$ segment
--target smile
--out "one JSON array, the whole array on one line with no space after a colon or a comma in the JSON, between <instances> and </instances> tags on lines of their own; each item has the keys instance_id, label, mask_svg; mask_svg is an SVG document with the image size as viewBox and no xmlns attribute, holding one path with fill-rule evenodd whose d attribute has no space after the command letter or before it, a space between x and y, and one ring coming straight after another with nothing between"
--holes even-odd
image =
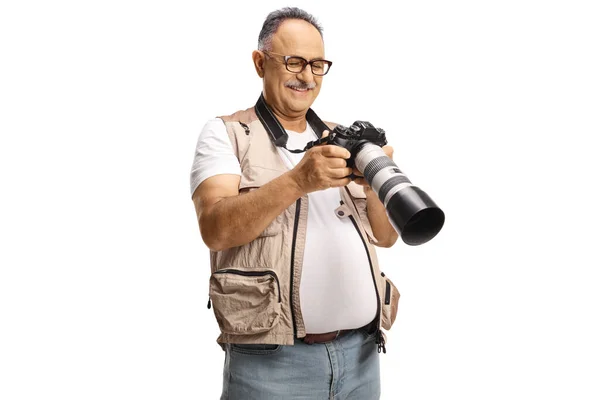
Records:
<instances>
[{"instance_id":1,"label":"smile","mask_svg":"<svg viewBox=\"0 0 600 400\"><path fill-rule=\"evenodd\" d=\"M295 91L300 92L306 92L311 89L304 88L304 89L293 87L287 87Z\"/></svg>"}]
</instances>

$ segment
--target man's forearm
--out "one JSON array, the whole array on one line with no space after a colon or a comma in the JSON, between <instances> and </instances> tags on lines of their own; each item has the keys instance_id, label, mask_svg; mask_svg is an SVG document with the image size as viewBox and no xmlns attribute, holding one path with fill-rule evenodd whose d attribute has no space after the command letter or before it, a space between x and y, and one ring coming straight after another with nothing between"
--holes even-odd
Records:
<instances>
[{"instance_id":1,"label":"man's forearm","mask_svg":"<svg viewBox=\"0 0 600 400\"><path fill-rule=\"evenodd\" d=\"M377 245L383 247L391 247L396 241L399 236L391 224L388 217L384 206L377 196L376 192L369 188L365 188L365 192L367 196L367 215L374 235L378 242Z\"/></svg>"},{"instance_id":2,"label":"man's forearm","mask_svg":"<svg viewBox=\"0 0 600 400\"><path fill-rule=\"evenodd\" d=\"M255 190L247 193L225 198L219 201L200 215L200 227L204 241L211 250L218 251L246 244L257 238L276 217L303 195L290 173L286 173Z\"/></svg>"}]
</instances>

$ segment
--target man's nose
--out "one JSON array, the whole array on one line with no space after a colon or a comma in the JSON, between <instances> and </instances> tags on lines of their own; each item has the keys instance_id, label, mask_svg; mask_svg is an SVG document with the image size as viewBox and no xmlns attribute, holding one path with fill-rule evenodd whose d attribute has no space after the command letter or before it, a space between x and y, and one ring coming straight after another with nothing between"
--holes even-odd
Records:
<instances>
[{"instance_id":1,"label":"man's nose","mask_svg":"<svg viewBox=\"0 0 600 400\"><path fill-rule=\"evenodd\" d=\"M314 81L314 77L312 73L311 67L308 63L303 71L297 74L297 77L301 80L309 84L313 82Z\"/></svg>"}]
</instances>

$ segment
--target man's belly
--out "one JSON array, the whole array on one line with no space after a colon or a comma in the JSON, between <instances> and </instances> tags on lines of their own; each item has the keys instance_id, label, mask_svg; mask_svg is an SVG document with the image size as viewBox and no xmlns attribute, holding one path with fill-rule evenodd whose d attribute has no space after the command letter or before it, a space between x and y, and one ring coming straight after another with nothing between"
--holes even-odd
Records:
<instances>
[{"instance_id":1,"label":"man's belly","mask_svg":"<svg viewBox=\"0 0 600 400\"><path fill-rule=\"evenodd\" d=\"M309 212L306 241L300 287L300 300L303 319L307 333L321 333L344 329L358 328L372 321L377 311L377 300L374 282L365 245L350 218L338 218L334 211L340 204L340 197L337 187L309 194Z\"/></svg>"}]
</instances>

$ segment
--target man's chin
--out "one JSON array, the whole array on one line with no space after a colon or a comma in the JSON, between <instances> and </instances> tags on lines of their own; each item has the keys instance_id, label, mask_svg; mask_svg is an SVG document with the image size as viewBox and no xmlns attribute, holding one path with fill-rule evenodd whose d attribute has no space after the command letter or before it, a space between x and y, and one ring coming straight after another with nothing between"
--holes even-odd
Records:
<instances>
[{"instance_id":1,"label":"man's chin","mask_svg":"<svg viewBox=\"0 0 600 400\"><path fill-rule=\"evenodd\" d=\"M291 98L289 102L288 102L290 109L297 112L304 111L308 110L314 101L314 98L311 92L310 95L305 98Z\"/></svg>"}]
</instances>

